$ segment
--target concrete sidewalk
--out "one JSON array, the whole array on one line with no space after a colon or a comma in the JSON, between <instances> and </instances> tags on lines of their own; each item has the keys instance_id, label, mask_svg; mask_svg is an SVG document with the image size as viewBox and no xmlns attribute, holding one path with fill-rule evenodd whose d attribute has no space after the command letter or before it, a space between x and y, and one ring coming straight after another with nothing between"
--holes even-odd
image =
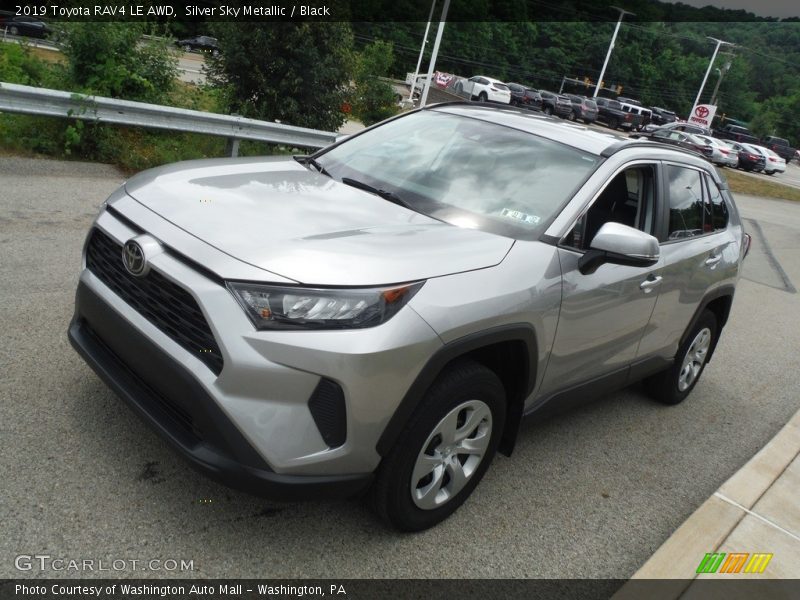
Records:
<instances>
[{"instance_id":1,"label":"concrete sidewalk","mask_svg":"<svg viewBox=\"0 0 800 600\"><path fill-rule=\"evenodd\" d=\"M659 586L659 598L676 598L692 590L698 579L721 578L729 579L742 578L800 579L800 410L779 433L690 516L634 575L631 579L674 579L674 585ZM747 553L750 557L755 553L773 554L762 573L744 573L750 558L742 560L740 573L727 572L723 561L715 573L697 574L699 565L707 553ZM617 595L624 598L626 585Z\"/></svg>"}]
</instances>

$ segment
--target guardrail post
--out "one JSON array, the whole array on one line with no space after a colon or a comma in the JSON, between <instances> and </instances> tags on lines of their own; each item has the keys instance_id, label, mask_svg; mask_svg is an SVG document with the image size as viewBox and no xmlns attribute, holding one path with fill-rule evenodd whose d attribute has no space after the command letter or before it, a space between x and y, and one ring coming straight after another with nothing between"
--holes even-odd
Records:
<instances>
[{"instance_id":1,"label":"guardrail post","mask_svg":"<svg viewBox=\"0 0 800 600\"><path fill-rule=\"evenodd\" d=\"M240 139L236 138L228 138L226 146L226 155L233 157L238 157Z\"/></svg>"}]
</instances>

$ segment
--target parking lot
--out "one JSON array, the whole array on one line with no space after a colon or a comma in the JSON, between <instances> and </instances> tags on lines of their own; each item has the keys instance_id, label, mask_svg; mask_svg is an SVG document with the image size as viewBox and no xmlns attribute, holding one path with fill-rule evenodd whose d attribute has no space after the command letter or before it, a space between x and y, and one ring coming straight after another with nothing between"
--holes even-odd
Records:
<instances>
[{"instance_id":1,"label":"parking lot","mask_svg":"<svg viewBox=\"0 0 800 600\"><path fill-rule=\"evenodd\" d=\"M800 204L741 196L737 203L754 240L729 322L713 360L689 401L674 408L655 404L635 387L546 421L525 423L513 457L498 457L472 498L450 519L432 530L408 536L387 530L360 502L277 504L224 488L195 473L117 399L71 348L66 338L84 236L101 202L124 178L112 168L98 165L0 157L0 213L2 342L0 512L5 534L0 542L0 577L108 576L109 572L18 571L14 564L16 555L44 554L67 559L192 561L192 572L125 569L113 576L292 577L513 577L628 578L689 514L774 435L800 406L796 350L800 327L800 308L794 288L800 280Z\"/></svg>"}]
</instances>

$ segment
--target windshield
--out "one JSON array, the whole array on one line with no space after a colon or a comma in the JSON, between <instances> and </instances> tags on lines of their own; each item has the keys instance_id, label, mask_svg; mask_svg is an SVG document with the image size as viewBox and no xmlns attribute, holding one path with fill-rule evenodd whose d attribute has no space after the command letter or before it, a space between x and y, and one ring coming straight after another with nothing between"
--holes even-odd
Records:
<instances>
[{"instance_id":1,"label":"windshield","mask_svg":"<svg viewBox=\"0 0 800 600\"><path fill-rule=\"evenodd\" d=\"M318 162L334 179L350 178L365 183L376 189L394 194L414 210L457 226L474 228L518 239L536 239L546 224L570 198L599 162L599 157L522 131L472 118L431 110L424 110L399 118L352 138L328 151L315 156Z\"/></svg>"}]
</instances>

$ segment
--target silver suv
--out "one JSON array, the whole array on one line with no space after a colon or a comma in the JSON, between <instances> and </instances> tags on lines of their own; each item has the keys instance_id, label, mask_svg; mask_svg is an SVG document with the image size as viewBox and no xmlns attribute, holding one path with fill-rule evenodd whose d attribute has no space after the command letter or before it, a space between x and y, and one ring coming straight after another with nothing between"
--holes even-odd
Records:
<instances>
[{"instance_id":1,"label":"silver suv","mask_svg":"<svg viewBox=\"0 0 800 600\"><path fill-rule=\"evenodd\" d=\"M712 355L726 320L749 241L725 182L700 155L648 142L626 140L517 109L455 103L428 107L385 122L309 156L198 161L162 167L136 175L106 201L87 238L70 337L74 347L115 392L195 466L230 485L278 499L348 497L367 492L378 513L399 530L421 530L442 521L470 495L498 451L510 455L523 416L559 408L642 380L659 401L677 405L692 391Z\"/></svg>"}]
</instances>

